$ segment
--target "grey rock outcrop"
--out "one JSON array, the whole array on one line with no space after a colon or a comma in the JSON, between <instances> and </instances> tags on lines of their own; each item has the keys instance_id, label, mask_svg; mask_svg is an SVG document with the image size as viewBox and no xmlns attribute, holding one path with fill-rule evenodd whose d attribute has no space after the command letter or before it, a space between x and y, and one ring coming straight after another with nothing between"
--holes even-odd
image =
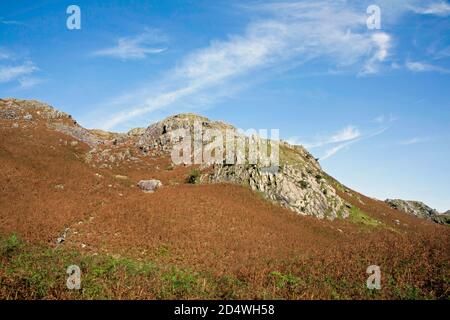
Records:
<instances>
[{"instance_id":1,"label":"grey rock outcrop","mask_svg":"<svg viewBox=\"0 0 450 320\"><path fill-rule=\"evenodd\" d=\"M260 192L267 199L277 203L302 215L310 215L320 218L324 218L333 219L339 217L347 218L348 211L344 201L337 195L335 189L323 178L318 173L315 175L310 173L304 168L293 166L288 164L284 164L279 167L278 171L265 171L266 167L261 167L257 165L213 165L213 172L209 177L210 181L217 182L231 182L244 185L255 191Z\"/></svg>"},{"instance_id":2,"label":"grey rock outcrop","mask_svg":"<svg viewBox=\"0 0 450 320\"><path fill-rule=\"evenodd\" d=\"M16 111L12 109L8 108L9 109L0 109L0 119L11 120L16 120L18 117Z\"/></svg>"},{"instance_id":3,"label":"grey rock outcrop","mask_svg":"<svg viewBox=\"0 0 450 320\"><path fill-rule=\"evenodd\" d=\"M145 192L152 193L162 186L162 185L161 181L155 179L152 179L148 180L142 180L138 182L137 186Z\"/></svg>"},{"instance_id":4,"label":"grey rock outcrop","mask_svg":"<svg viewBox=\"0 0 450 320\"><path fill-rule=\"evenodd\" d=\"M96 146L104 141L98 138L87 130L80 126L76 125L68 125L61 123L52 123L48 125L49 127L72 137L91 146Z\"/></svg>"},{"instance_id":5,"label":"grey rock outcrop","mask_svg":"<svg viewBox=\"0 0 450 320\"><path fill-rule=\"evenodd\" d=\"M413 201L397 199L388 199L384 201L390 206L395 209L409 214L414 216L418 218L430 220L442 224L450 224L450 215L446 214L440 214L437 210L433 209L422 202L418 201Z\"/></svg>"},{"instance_id":6,"label":"grey rock outcrop","mask_svg":"<svg viewBox=\"0 0 450 320\"><path fill-rule=\"evenodd\" d=\"M143 132L137 142L137 144L145 153L151 149L157 149L161 151L170 151L172 147L172 140L171 133L178 129L185 129L191 133L192 137L194 137L194 122L198 122L202 127L204 129L217 129L221 130L228 129L235 129L232 126L219 121L212 121L207 118L189 113L184 114L180 114L169 117L164 120L151 125Z\"/></svg>"},{"instance_id":7,"label":"grey rock outcrop","mask_svg":"<svg viewBox=\"0 0 450 320\"><path fill-rule=\"evenodd\" d=\"M447 212L435 215L435 216L431 219L437 223L445 225L450 225L450 212L447 211Z\"/></svg>"},{"instance_id":8,"label":"grey rock outcrop","mask_svg":"<svg viewBox=\"0 0 450 320\"><path fill-rule=\"evenodd\" d=\"M26 120L31 120L35 117L29 112L34 112L36 117L49 120L50 119L70 119L71 116L63 112L58 110L47 104L34 100L25 100L10 98L5 99L0 99L0 118L11 119L18 119L19 113Z\"/></svg>"},{"instance_id":9,"label":"grey rock outcrop","mask_svg":"<svg viewBox=\"0 0 450 320\"><path fill-rule=\"evenodd\" d=\"M205 171L199 180L204 183L214 183L229 182L247 186L252 190L260 193L267 199L292 210L299 214L331 219L348 216L348 207L342 199L336 194L336 190L327 179L316 159L301 146L293 146L281 141L279 150L280 156L280 166L269 167L259 164L250 165L246 164L204 163L200 166ZM206 118L192 114L180 114L168 118L162 121L149 126L137 141L137 146L145 153L155 149L167 153L171 152L173 144L171 132L178 129L185 129L190 132L191 138L198 139L198 135L194 135L194 121L200 123L203 131L207 129L215 129L225 132L225 130L234 130L234 137L244 137L247 144L250 138L240 133L231 125L218 121L212 121ZM256 141L260 142L262 138L252 137Z\"/></svg>"},{"instance_id":10,"label":"grey rock outcrop","mask_svg":"<svg viewBox=\"0 0 450 320\"><path fill-rule=\"evenodd\" d=\"M147 128L134 128L130 130L127 133L128 136L132 136L132 137L136 136L140 136L145 133L146 129Z\"/></svg>"}]
</instances>

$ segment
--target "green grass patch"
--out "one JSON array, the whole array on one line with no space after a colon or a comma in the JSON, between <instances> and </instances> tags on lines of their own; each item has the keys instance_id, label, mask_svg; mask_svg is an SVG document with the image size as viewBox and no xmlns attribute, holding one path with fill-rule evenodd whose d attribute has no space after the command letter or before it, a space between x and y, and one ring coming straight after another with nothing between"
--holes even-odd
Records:
<instances>
[{"instance_id":1,"label":"green grass patch","mask_svg":"<svg viewBox=\"0 0 450 320\"><path fill-rule=\"evenodd\" d=\"M2 252L2 255L4 255L8 257L10 256L18 250L20 249L21 245L21 241L16 234L12 234L12 235L2 242L1 248Z\"/></svg>"},{"instance_id":2,"label":"green grass patch","mask_svg":"<svg viewBox=\"0 0 450 320\"><path fill-rule=\"evenodd\" d=\"M397 263L393 274L388 273L382 277L382 290L370 291L365 286L365 275L361 278L345 272L337 276L328 264L311 265L305 262L292 268L294 261L286 261L285 267L270 269L259 276L258 281L255 285L254 274L226 273L217 274L210 270L193 269L159 261L141 261L125 257L118 258L107 255L85 255L62 246L56 248L43 245L31 244L21 240L17 235L13 234L7 237L0 236L0 299L244 299L294 299L314 297L319 293L321 298L342 299L362 298L367 299L389 298L402 299L422 299L445 298L448 294L448 262L444 262L435 268L438 274L433 276L434 283L404 281L401 276L414 265L414 261L399 260L405 264ZM81 273L81 290L69 290L66 285L68 276L67 268L72 265L80 266ZM352 219L358 223L371 226L378 225L359 210L354 210ZM368 261L363 260L354 262L362 265L356 269L364 273ZM165 255L166 248L162 246L161 250ZM422 270L428 276L428 269Z\"/></svg>"},{"instance_id":3,"label":"green grass patch","mask_svg":"<svg viewBox=\"0 0 450 320\"><path fill-rule=\"evenodd\" d=\"M348 220L349 221L356 224L360 224L369 227L377 227L381 226L381 222L371 217L364 212L358 208L354 206L351 207L349 215Z\"/></svg>"},{"instance_id":4,"label":"green grass patch","mask_svg":"<svg viewBox=\"0 0 450 320\"><path fill-rule=\"evenodd\" d=\"M280 143L279 148L279 156L280 164L284 164L296 166L300 166L304 165L304 161L305 162L303 158L299 152L292 148L290 148Z\"/></svg>"},{"instance_id":5,"label":"green grass patch","mask_svg":"<svg viewBox=\"0 0 450 320\"><path fill-rule=\"evenodd\" d=\"M65 299L111 299L126 297L130 299L155 298L165 299L194 298L220 298L225 291L227 298L233 298L239 290L240 283L232 277L228 278L218 277L206 272L199 273L192 270L169 264L149 261L139 261L129 258L117 258L107 255L83 255L76 251L72 251L64 247L54 248L26 243L13 234L9 237L0 237L0 289L0 299ZM68 276L67 268L72 265L78 265L81 271L81 290L69 290L66 285ZM168 253L167 249L163 247L164 254Z\"/></svg>"},{"instance_id":6,"label":"green grass patch","mask_svg":"<svg viewBox=\"0 0 450 320\"><path fill-rule=\"evenodd\" d=\"M182 270L176 267L172 267L171 269L162 275L162 279L165 283L163 293L161 298L166 298L166 296L180 298L185 297L191 295L195 291L197 291L198 279L198 275L195 273L186 270Z\"/></svg>"},{"instance_id":7,"label":"green grass patch","mask_svg":"<svg viewBox=\"0 0 450 320\"><path fill-rule=\"evenodd\" d=\"M273 280L275 285L278 289L283 289L287 287L292 288L298 287L301 283L302 285L302 280L298 277L295 276L291 274L284 274L280 272L276 271L270 272L270 276Z\"/></svg>"},{"instance_id":8,"label":"green grass patch","mask_svg":"<svg viewBox=\"0 0 450 320\"><path fill-rule=\"evenodd\" d=\"M198 183L200 176L200 171L197 169L192 169L189 174L187 178L186 182L190 184L194 184Z\"/></svg>"}]
</instances>

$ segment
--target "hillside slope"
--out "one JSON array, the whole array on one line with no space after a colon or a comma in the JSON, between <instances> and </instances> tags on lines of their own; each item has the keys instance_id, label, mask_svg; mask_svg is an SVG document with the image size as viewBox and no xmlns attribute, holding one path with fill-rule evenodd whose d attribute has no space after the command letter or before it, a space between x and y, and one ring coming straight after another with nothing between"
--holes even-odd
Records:
<instances>
[{"instance_id":1,"label":"hillside slope","mask_svg":"<svg viewBox=\"0 0 450 320\"><path fill-rule=\"evenodd\" d=\"M259 181L247 171L238 180L210 179L220 176L216 168L183 165L174 166L160 141L164 134L151 127L124 134L108 133L83 129L69 116L39 102L5 99L0 101L0 234L2 239L0 269L0 298L276 298L299 299L326 298L447 298L449 294L450 233L448 228L401 213L381 201L373 200L345 187L321 171L320 179L314 176L320 171L311 173L314 179L332 189L348 211L347 218L337 215L331 220L301 214L278 201L268 202L267 195L252 191L250 180ZM65 289L66 267L71 264L78 264L83 268L83 289L75 292ZM383 290L370 291L365 288L366 268L372 264L380 265L383 276ZM153 193L144 193L136 185L141 179L159 179L164 186ZM187 183L195 168L200 170L201 183ZM219 183L206 183L215 180Z\"/></svg>"}]
</instances>

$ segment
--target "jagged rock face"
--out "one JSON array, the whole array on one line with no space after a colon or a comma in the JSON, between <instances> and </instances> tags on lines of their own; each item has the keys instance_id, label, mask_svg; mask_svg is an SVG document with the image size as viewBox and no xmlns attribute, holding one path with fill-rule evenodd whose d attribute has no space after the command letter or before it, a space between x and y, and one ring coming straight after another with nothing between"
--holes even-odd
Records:
<instances>
[{"instance_id":1,"label":"jagged rock face","mask_svg":"<svg viewBox=\"0 0 450 320\"><path fill-rule=\"evenodd\" d=\"M292 146L282 141L280 145L280 156L281 166L272 168L268 168L258 164L250 165L239 164L234 165L224 164L202 164L201 169L210 169L200 177L200 182L230 182L243 185L263 194L266 199L273 201L300 214L332 219L339 217L348 217L348 211L343 200L337 195L335 190L325 178L317 161L302 146ZM233 126L220 122L212 121L206 118L191 114L183 114L170 117L148 127L139 139L137 145L145 152L156 148L165 152L170 152L172 147L171 132L180 128L189 130L191 137L195 137L194 132L194 121L200 122L203 130L210 129L227 130L236 130ZM241 135L235 131L235 136Z\"/></svg>"},{"instance_id":2,"label":"jagged rock face","mask_svg":"<svg viewBox=\"0 0 450 320\"><path fill-rule=\"evenodd\" d=\"M33 100L7 99L0 99L1 108L0 111L0 118L11 120L18 120L22 119L31 124L38 123L35 121L43 120L49 128L59 131L87 144L92 146L101 143L102 140L96 137L86 129L80 126L73 120L71 116L54 108L47 104Z\"/></svg>"},{"instance_id":3,"label":"jagged rock face","mask_svg":"<svg viewBox=\"0 0 450 320\"><path fill-rule=\"evenodd\" d=\"M33 115L29 114L32 110L37 118L49 120L50 119L71 119L70 115L55 109L49 105L38 101L32 100L26 100L14 99L11 98L7 99L0 99L0 118L10 120L17 120L21 118L29 121L33 120Z\"/></svg>"},{"instance_id":4,"label":"jagged rock face","mask_svg":"<svg viewBox=\"0 0 450 320\"><path fill-rule=\"evenodd\" d=\"M164 120L151 125L150 125L140 137L137 144L144 152L146 152L151 149L158 149L164 151L170 151L172 146L172 138L170 133L178 129L184 129L189 130L194 138L194 122L200 123L203 129L217 129L221 130L234 128L232 126L216 121L212 121L207 118L193 114L187 114L180 114L169 117Z\"/></svg>"},{"instance_id":5,"label":"jagged rock face","mask_svg":"<svg viewBox=\"0 0 450 320\"><path fill-rule=\"evenodd\" d=\"M444 214L440 214L435 210L421 202L417 201L410 201L398 199L388 199L384 201L393 208L404 212L419 218L431 220L437 223L446 224L450 223L450 216Z\"/></svg>"},{"instance_id":6,"label":"jagged rock face","mask_svg":"<svg viewBox=\"0 0 450 320\"><path fill-rule=\"evenodd\" d=\"M54 123L47 125L51 128L58 131L70 136L89 145L90 146L94 146L99 144L103 142L104 141L91 133L86 129L80 126L74 125L67 125L60 123Z\"/></svg>"},{"instance_id":7,"label":"jagged rock face","mask_svg":"<svg viewBox=\"0 0 450 320\"><path fill-rule=\"evenodd\" d=\"M335 189L323 178L318 174L314 175L307 172L305 168L299 168L286 164L280 166L278 172L266 171L265 168L257 165L213 165L213 172L209 176L210 181L217 182L231 182L249 186L252 190L260 192L268 199L294 211L303 215L311 215L320 218L324 218L333 219L337 217L347 217L348 213L344 202L341 198L337 196Z\"/></svg>"},{"instance_id":8,"label":"jagged rock face","mask_svg":"<svg viewBox=\"0 0 450 320\"><path fill-rule=\"evenodd\" d=\"M450 212L447 211L446 213L439 214L433 217L432 220L437 223L445 225L450 225Z\"/></svg>"},{"instance_id":9,"label":"jagged rock face","mask_svg":"<svg viewBox=\"0 0 450 320\"><path fill-rule=\"evenodd\" d=\"M146 129L147 128L134 128L130 130L127 133L127 135L132 137L139 136L139 137L143 135L145 133Z\"/></svg>"},{"instance_id":10,"label":"jagged rock face","mask_svg":"<svg viewBox=\"0 0 450 320\"><path fill-rule=\"evenodd\" d=\"M389 204L392 207L398 210L402 211L420 218L429 219L438 213L437 211L429 207L423 203L418 201L409 201L397 199L387 199L385 202Z\"/></svg>"},{"instance_id":11,"label":"jagged rock face","mask_svg":"<svg viewBox=\"0 0 450 320\"><path fill-rule=\"evenodd\" d=\"M82 142L91 147L90 151L84 156L87 163L97 164L107 166L131 158L131 153L128 147L127 143L136 138L130 135L117 133L107 132L100 130L89 130L84 128L74 121L70 115L60 111L44 103L32 100L8 99L0 99L0 119L11 120L15 122L11 124L13 128L24 127L35 127L38 125L44 125L48 128L72 137L76 140L69 143L73 146L77 141ZM118 141L123 144L118 146Z\"/></svg>"}]
</instances>

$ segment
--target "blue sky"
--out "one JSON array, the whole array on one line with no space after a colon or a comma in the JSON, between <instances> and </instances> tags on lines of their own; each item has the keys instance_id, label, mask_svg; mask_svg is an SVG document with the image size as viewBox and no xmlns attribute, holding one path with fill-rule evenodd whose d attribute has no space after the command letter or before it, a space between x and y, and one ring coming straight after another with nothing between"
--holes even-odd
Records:
<instances>
[{"instance_id":1,"label":"blue sky","mask_svg":"<svg viewBox=\"0 0 450 320\"><path fill-rule=\"evenodd\" d=\"M225 121L244 129L279 128L282 139L305 145L321 162L324 169L345 184L368 195L382 199L389 197L420 200L441 211L450 210L450 3L442 0L316 1L93 1L4 1L0 2L0 97L32 98L44 101L73 115L84 126L120 131L149 124L177 112L194 112ZM66 25L68 5L77 4L81 10L81 30L69 30ZM368 29L366 7L374 4L380 8L382 29Z\"/></svg>"}]
</instances>

